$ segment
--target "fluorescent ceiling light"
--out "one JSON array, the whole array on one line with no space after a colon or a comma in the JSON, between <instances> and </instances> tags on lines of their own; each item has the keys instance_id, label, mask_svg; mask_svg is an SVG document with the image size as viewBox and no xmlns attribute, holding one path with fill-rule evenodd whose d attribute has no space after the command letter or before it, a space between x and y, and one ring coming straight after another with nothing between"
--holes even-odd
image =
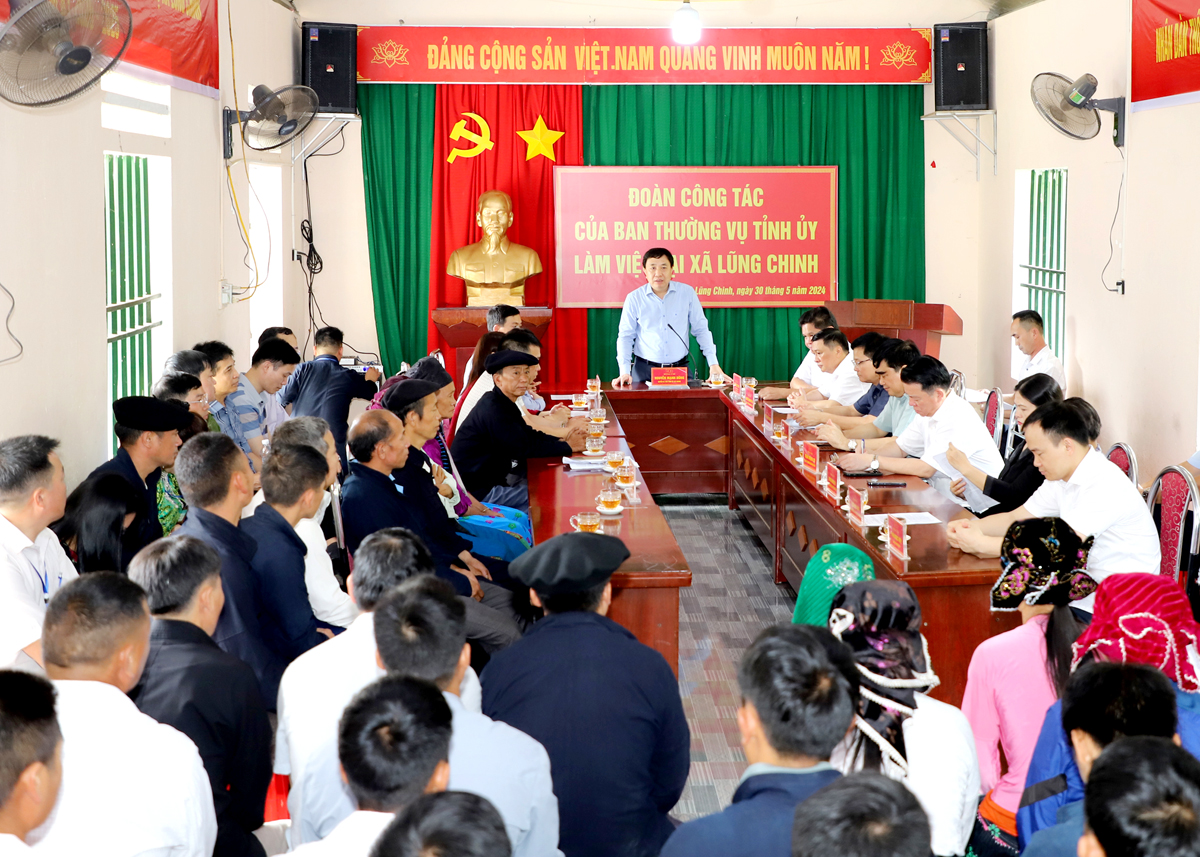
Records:
<instances>
[{"instance_id":1,"label":"fluorescent ceiling light","mask_svg":"<svg viewBox=\"0 0 1200 857\"><path fill-rule=\"evenodd\" d=\"M689 0L684 0L684 4L675 14L672 21L672 33L674 41L680 44L694 44L699 41L702 32L702 28L699 14L691 5Z\"/></svg>"}]
</instances>

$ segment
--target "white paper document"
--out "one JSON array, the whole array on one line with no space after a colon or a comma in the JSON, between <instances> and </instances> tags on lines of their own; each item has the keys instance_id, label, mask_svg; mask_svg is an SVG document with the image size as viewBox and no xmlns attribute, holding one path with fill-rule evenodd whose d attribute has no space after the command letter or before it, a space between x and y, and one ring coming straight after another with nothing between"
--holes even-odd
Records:
<instances>
[{"instance_id":1,"label":"white paper document","mask_svg":"<svg viewBox=\"0 0 1200 857\"><path fill-rule=\"evenodd\" d=\"M932 464L939 472L928 480L931 486L957 504L965 507L977 513L982 512L998 504L997 501L986 495L969 480L965 479L962 474L949 464L946 454L942 453L934 457ZM961 478L965 481L965 492L962 498L957 497L950 488L951 482Z\"/></svg>"},{"instance_id":2,"label":"white paper document","mask_svg":"<svg viewBox=\"0 0 1200 857\"><path fill-rule=\"evenodd\" d=\"M571 400L575 397L570 394L552 394L550 397L551 400L560 401L566 401Z\"/></svg>"},{"instance_id":3,"label":"white paper document","mask_svg":"<svg viewBox=\"0 0 1200 857\"><path fill-rule=\"evenodd\" d=\"M595 471L600 471L604 470L606 463L606 458L602 456L598 456L593 458L581 459L566 457L562 459L564 464L568 465L572 470Z\"/></svg>"},{"instance_id":4,"label":"white paper document","mask_svg":"<svg viewBox=\"0 0 1200 857\"><path fill-rule=\"evenodd\" d=\"M796 409L788 407L773 407L772 409L774 413L778 414L791 415L799 413Z\"/></svg>"},{"instance_id":5,"label":"white paper document","mask_svg":"<svg viewBox=\"0 0 1200 857\"><path fill-rule=\"evenodd\" d=\"M908 526L923 524L939 524L943 522L928 512L911 512L909 513L895 513L891 515L901 520ZM869 514L864 516L864 525L870 527L884 527L889 516L886 514Z\"/></svg>"}]
</instances>

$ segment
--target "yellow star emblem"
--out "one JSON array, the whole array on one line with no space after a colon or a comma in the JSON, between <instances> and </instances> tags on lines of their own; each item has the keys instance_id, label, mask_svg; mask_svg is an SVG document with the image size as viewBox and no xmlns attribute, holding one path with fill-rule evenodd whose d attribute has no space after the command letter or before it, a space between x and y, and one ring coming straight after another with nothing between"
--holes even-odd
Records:
<instances>
[{"instance_id":1,"label":"yellow star emblem","mask_svg":"<svg viewBox=\"0 0 1200 857\"><path fill-rule=\"evenodd\" d=\"M530 160L537 156L542 155L548 158L552 161L556 161L553 145L566 132L550 130L546 125L543 118L540 114L533 128L528 130L520 130L516 132L527 144L526 161Z\"/></svg>"}]
</instances>

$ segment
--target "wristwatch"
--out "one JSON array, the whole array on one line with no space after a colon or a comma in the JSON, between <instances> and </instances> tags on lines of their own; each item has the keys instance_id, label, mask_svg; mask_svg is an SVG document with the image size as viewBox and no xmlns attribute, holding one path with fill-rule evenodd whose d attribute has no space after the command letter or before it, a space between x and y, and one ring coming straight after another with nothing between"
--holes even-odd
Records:
<instances>
[{"instance_id":1,"label":"wristwatch","mask_svg":"<svg viewBox=\"0 0 1200 857\"><path fill-rule=\"evenodd\" d=\"M870 461L869 471L870 470L874 471L879 469L879 459L877 455Z\"/></svg>"}]
</instances>

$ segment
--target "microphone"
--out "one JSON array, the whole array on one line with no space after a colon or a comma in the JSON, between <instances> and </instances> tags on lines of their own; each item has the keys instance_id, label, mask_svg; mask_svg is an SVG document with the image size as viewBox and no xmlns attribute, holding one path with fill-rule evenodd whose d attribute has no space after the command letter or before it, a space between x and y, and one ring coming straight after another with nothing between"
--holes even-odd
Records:
<instances>
[{"instance_id":1,"label":"microphone","mask_svg":"<svg viewBox=\"0 0 1200 857\"><path fill-rule=\"evenodd\" d=\"M677 336L685 348L685 360L690 370L690 349L687 342L670 323L667 323L667 327Z\"/></svg>"}]
</instances>

